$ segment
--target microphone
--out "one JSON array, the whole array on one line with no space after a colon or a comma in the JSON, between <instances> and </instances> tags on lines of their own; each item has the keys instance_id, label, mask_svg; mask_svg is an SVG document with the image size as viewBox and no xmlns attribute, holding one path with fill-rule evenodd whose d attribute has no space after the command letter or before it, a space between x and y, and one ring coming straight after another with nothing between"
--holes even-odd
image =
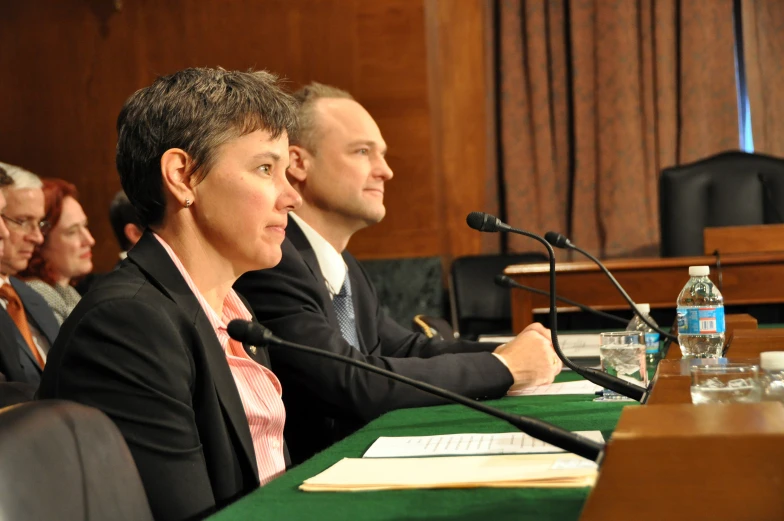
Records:
<instances>
[{"instance_id":1,"label":"microphone","mask_svg":"<svg viewBox=\"0 0 784 521\"><path fill-rule=\"evenodd\" d=\"M577 251L591 260L599 267L629 304L633 311L644 323L657 332L663 337L673 341L677 341L677 336L667 332L655 325L646 317L638 311L635 303L601 261L591 254L575 245L567 238L563 235L556 232L550 231L545 234L545 240L552 245L559 248L572 249Z\"/></svg>"},{"instance_id":2,"label":"microphone","mask_svg":"<svg viewBox=\"0 0 784 521\"><path fill-rule=\"evenodd\" d=\"M505 231L525 236L537 240L545 246L548 252L550 265L550 310L549 314L552 334L552 341L555 352L565 365L588 380L596 384L638 401L644 402L647 397L647 389L635 384L589 367L579 367L565 356L559 344L557 334L556 284L555 269L555 256L553 248L548 241L538 235L512 227L502 222L496 217L480 212L471 212L466 219L468 225L473 229L492 232Z\"/></svg>"},{"instance_id":3,"label":"microphone","mask_svg":"<svg viewBox=\"0 0 784 521\"><path fill-rule=\"evenodd\" d=\"M242 343L263 346L275 346L304 352L340 361L409 385L423 391L487 414L505 421L530 436L590 460L601 463L605 445L543 421L529 417L515 415L486 405L458 394L436 386L398 374L352 358L327 351L287 341L276 336L268 329L259 323L239 319L235 319L228 324L227 331L230 337Z\"/></svg>"},{"instance_id":4,"label":"microphone","mask_svg":"<svg viewBox=\"0 0 784 521\"><path fill-rule=\"evenodd\" d=\"M511 227L502 222L501 220L494 216L481 212L470 212L466 219L468 226L478 231L487 232L511 231Z\"/></svg>"},{"instance_id":5,"label":"microphone","mask_svg":"<svg viewBox=\"0 0 784 521\"><path fill-rule=\"evenodd\" d=\"M626 319L607 313L595 309L591 307L563 297L556 295L556 299L562 302L570 305L603 318L615 321L625 325L629 322ZM497 274L494 280L497 285L503 287L520 289L549 297L550 293L539 289L523 285L518 283L506 275L502 274Z\"/></svg>"}]
</instances>

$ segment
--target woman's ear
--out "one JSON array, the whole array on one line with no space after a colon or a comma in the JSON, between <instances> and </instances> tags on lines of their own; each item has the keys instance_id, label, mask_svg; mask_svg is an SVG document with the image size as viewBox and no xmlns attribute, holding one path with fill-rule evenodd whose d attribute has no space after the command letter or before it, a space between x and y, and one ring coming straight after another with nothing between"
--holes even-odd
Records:
<instances>
[{"instance_id":1,"label":"woman's ear","mask_svg":"<svg viewBox=\"0 0 784 521\"><path fill-rule=\"evenodd\" d=\"M166 151L162 156L160 162L163 185L165 189L177 202L182 207L186 207L194 202L194 195L191 184L191 172L192 160L188 154L181 149L174 148Z\"/></svg>"}]
</instances>

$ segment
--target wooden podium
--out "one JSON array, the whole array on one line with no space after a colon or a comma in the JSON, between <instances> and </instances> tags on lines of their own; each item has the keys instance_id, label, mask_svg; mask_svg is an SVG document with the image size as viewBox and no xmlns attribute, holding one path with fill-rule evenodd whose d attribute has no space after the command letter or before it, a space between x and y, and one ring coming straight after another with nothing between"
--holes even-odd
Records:
<instances>
[{"instance_id":1,"label":"wooden podium","mask_svg":"<svg viewBox=\"0 0 784 521\"><path fill-rule=\"evenodd\" d=\"M649 302L652 308L674 308L677 295L688 280L688 267L694 265L710 265L713 274L716 269L716 256L700 257L658 258L612 260L605 263L607 267L636 302ZM773 303L784 303L784 252L771 253L739 254L721 255L721 264L725 305L739 305ZM566 262L556 264L558 294L565 297L600 310L630 309L628 303L624 300L597 266L591 262ZM511 292L513 331L520 331L533 321L533 312L546 312L549 308L549 301L547 297L516 289ZM549 292L549 264L525 264L510 266L503 272L519 283ZM568 307L558 308L562 310L574 309Z\"/></svg>"},{"instance_id":2,"label":"wooden podium","mask_svg":"<svg viewBox=\"0 0 784 521\"><path fill-rule=\"evenodd\" d=\"M601 521L631 519L638 521L693 521L697 520L726 521L750 520L759 521L780 521L784 519L784 406L776 401L755 404L673 405L630 407L625 408L606 450L597 481L583 509L580 521Z\"/></svg>"},{"instance_id":3,"label":"wooden podium","mask_svg":"<svg viewBox=\"0 0 784 521\"><path fill-rule=\"evenodd\" d=\"M762 337L767 338L777 333L770 333L777 330L768 329L760 330L760 333L749 333L749 331L757 331L758 323L756 319L748 314L728 314L725 318L725 346L731 346L735 338L736 333L741 340L736 344L736 353L754 347L746 339L752 337ZM678 346L673 342L670 346L665 357L668 360L680 360L683 356ZM781 339L784 341L784 334ZM735 356L734 351L732 356Z\"/></svg>"},{"instance_id":4,"label":"wooden podium","mask_svg":"<svg viewBox=\"0 0 784 521\"><path fill-rule=\"evenodd\" d=\"M717 251L722 255L726 254L779 252L784 251L784 224L771 224L769 225L734 226L727 227L705 228L703 232L705 255L712 255Z\"/></svg>"},{"instance_id":5,"label":"wooden podium","mask_svg":"<svg viewBox=\"0 0 784 521\"><path fill-rule=\"evenodd\" d=\"M715 359L681 359L677 360L662 360L659 364L654 378L652 387L646 403L648 405L675 404L691 404L690 388L691 384L691 377L690 370L692 365L709 365L715 363ZM725 360L731 363L738 363L759 364L759 355L749 354L745 356L734 356Z\"/></svg>"},{"instance_id":6,"label":"wooden podium","mask_svg":"<svg viewBox=\"0 0 784 521\"><path fill-rule=\"evenodd\" d=\"M759 358L760 352L771 351L784 351L784 329L735 329L727 339L727 343L726 356L737 357L754 357Z\"/></svg>"},{"instance_id":7,"label":"wooden podium","mask_svg":"<svg viewBox=\"0 0 784 521\"><path fill-rule=\"evenodd\" d=\"M691 405L690 369L693 364L712 364L713 360L665 359L659 363L647 405L626 407L607 446L597 482L586 503L581 516L581 521L600 521L633 517L642 521L676 520L691 521L704 519L714 521L754 520L763 521L784 520L784 405L778 402L736 404ZM728 351L728 362L759 363L759 353L773 348L784 349L784 329L734 329L731 333L733 340Z\"/></svg>"}]
</instances>

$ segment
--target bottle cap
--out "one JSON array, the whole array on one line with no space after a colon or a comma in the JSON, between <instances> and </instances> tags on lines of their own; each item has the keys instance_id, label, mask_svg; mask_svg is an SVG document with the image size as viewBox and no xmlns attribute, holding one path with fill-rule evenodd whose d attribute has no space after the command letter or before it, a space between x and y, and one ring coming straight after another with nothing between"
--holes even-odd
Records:
<instances>
[{"instance_id":1,"label":"bottle cap","mask_svg":"<svg viewBox=\"0 0 784 521\"><path fill-rule=\"evenodd\" d=\"M777 371L784 370L784 351L772 351L768 352L764 352L760 353L760 369L767 371Z\"/></svg>"},{"instance_id":2,"label":"bottle cap","mask_svg":"<svg viewBox=\"0 0 784 521\"><path fill-rule=\"evenodd\" d=\"M635 303L635 307L640 314L642 314L646 315L650 313L650 304L646 303Z\"/></svg>"},{"instance_id":3,"label":"bottle cap","mask_svg":"<svg viewBox=\"0 0 784 521\"><path fill-rule=\"evenodd\" d=\"M708 276L710 273L710 266L689 266L689 276Z\"/></svg>"}]
</instances>

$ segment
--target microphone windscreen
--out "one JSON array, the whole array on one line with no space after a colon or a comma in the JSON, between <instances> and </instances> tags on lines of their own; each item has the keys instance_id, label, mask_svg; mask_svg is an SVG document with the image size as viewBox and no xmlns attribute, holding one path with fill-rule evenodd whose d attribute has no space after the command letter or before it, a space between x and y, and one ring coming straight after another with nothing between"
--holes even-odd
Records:
<instances>
[{"instance_id":1,"label":"microphone windscreen","mask_svg":"<svg viewBox=\"0 0 784 521\"><path fill-rule=\"evenodd\" d=\"M569 242L568 238L561 234L556 232L550 231L545 234L545 240L550 244L558 248L564 248L568 246Z\"/></svg>"},{"instance_id":2,"label":"microphone windscreen","mask_svg":"<svg viewBox=\"0 0 784 521\"><path fill-rule=\"evenodd\" d=\"M488 220L488 214L481 212L472 212L467 215L466 221L469 227L476 230L481 231L493 231L487 228Z\"/></svg>"},{"instance_id":3,"label":"microphone windscreen","mask_svg":"<svg viewBox=\"0 0 784 521\"><path fill-rule=\"evenodd\" d=\"M229 322L227 326L227 332L231 338L238 341L242 343L246 343L249 330L249 326L251 325L251 322L244 320L236 319Z\"/></svg>"},{"instance_id":4,"label":"microphone windscreen","mask_svg":"<svg viewBox=\"0 0 784 521\"><path fill-rule=\"evenodd\" d=\"M511 280L507 275L503 274L497 274L494 279L495 284L502 287L511 287L511 285L510 284Z\"/></svg>"}]
</instances>

